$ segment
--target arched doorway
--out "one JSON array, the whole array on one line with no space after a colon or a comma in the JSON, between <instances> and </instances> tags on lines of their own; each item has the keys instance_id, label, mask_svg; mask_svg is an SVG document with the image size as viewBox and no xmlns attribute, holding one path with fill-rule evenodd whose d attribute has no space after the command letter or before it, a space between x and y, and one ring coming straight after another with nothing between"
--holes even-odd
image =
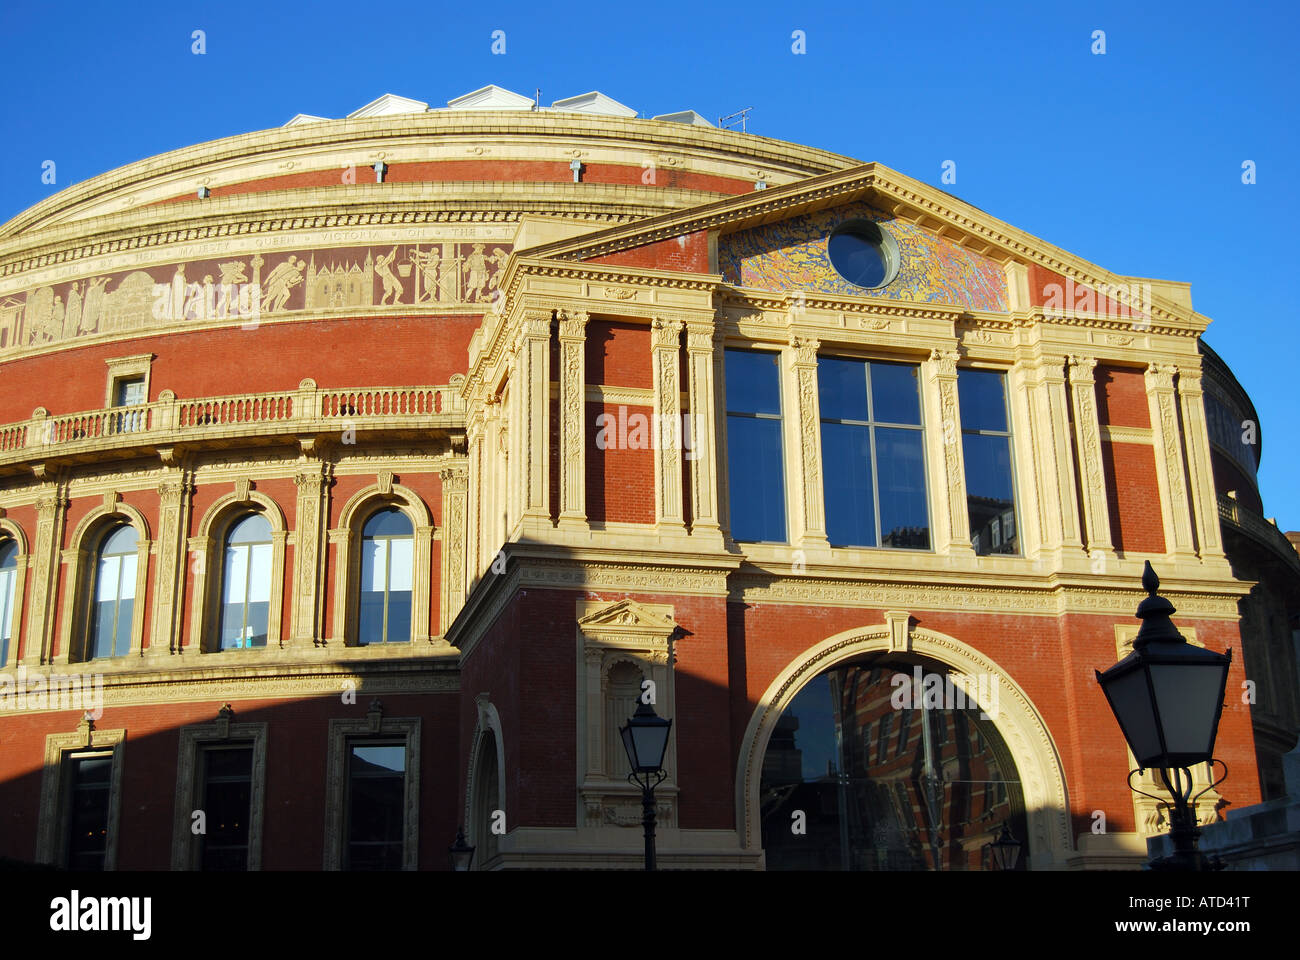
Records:
<instances>
[{"instance_id":1,"label":"arched doorway","mask_svg":"<svg viewBox=\"0 0 1300 960\"><path fill-rule=\"evenodd\" d=\"M1004 823L1022 841L1028 836L1024 797L1015 763L992 719L944 664L924 658L879 652L841 663L814 676L797 692L777 721L763 757L760 797L762 841L767 869L866 870L978 870L992 867L985 846L996 838Z\"/></svg>"}]
</instances>

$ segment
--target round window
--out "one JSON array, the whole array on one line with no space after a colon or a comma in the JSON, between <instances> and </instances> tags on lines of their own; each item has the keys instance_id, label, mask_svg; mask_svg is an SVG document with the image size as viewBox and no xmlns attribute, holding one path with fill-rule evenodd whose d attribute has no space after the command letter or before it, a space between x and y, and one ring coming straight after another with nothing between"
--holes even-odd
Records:
<instances>
[{"instance_id":1,"label":"round window","mask_svg":"<svg viewBox=\"0 0 1300 960\"><path fill-rule=\"evenodd\" d=\"M854 285L865 288L877 288L885 286L894 279L899 267L898 247L892 237L875 223L867 220L851 220L837 226L828 238L828 253L832 265L842 278Z\"/></svg>"}]
</instances>

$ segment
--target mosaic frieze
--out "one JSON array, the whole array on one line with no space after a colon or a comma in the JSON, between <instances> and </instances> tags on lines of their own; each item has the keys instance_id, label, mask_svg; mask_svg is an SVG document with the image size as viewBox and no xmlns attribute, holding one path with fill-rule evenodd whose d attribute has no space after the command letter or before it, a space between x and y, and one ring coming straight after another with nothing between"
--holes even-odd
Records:
<instances>
[{"instance_id":1,"label":"mosaic frieze","mask_svg":"<svg viewBox=\"0 0 1300 960\"><path fill-rule=\"evenodd\" d=\"M743 287L777 291L800 291L832 295L861 295L909 301L963 305L975 310L1004 311L1008 309L1006 280L1002 267L996 262L915 225L897 220L865 204L852 204L798 216L720 237L719 246L719 267L726 282ZM854 219L874 220L896 240L900 256L898 275L885 287L866 289L847 282L835 271L828 257L828 236L838 224Z\"/></svg>"},{"instance_id":2,"label":"mosaic frieze","mask_svg":"<svg viewBox=\"0 0 1300 960\"><path fill-rule=\"evenodd\" d=\"M512 244L489 242L445 242L333 248L228 256L141 268L50 284L0 299L0 353L109 334L128 334L153 328L171 328L186 321L251 323L272 315L397 306L459 305L491 302L498 288Z\"/></svg>"}]
</instances>

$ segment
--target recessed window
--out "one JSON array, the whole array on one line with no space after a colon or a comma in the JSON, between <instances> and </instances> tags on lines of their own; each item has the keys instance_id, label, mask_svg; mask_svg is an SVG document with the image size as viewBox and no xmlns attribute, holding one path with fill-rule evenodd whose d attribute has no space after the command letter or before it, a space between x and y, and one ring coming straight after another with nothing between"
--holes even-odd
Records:
<instances>
[{"instance_id":1,"label":"recessed window","mask_svg":"<svg viewBox=\"0 0 1300 960\"><path fill-rule=\"evenodd\" d=\"M111 777L113 759L111 753L87 755L73 755L68 760L70 771L66 848L67 852L67 868L75 870L104 870L108 842Z\"/></svg>"},{"instance_id":2,"label":"recessed window","mask_svg":"<svg viewBox=\"0 0 1300 960\"><path fill-rule=\"evenodd\" d=\"M349 746L346 870L398 870L403 867L407 746L404 742L386 744L355 740Z\"/></svg>"},{"instance_id":3,"label":"recessed window","mask_svg":"<svg viewBox=\"0 0 1300 960\"><path fill-rule=\"evenodd\" d=\"M206 831L201 837L200 869L207 871L243 871L248 869L252 794L253 745L211 746L202 749L202 806L206 819Z\"/></svg>"},{"instance_id":4,"label":"recessed window","mask_svg":"<svg viewBox=\"0 0 1300 960\"><path fill-rule=\"evenodd\" d=\"M270 525L263 514L251 514L233 526L227 538L224 558L220 638L221 650L266 646L267 641L272 579L272 539Z\"/></svg>"},{"instance_id":5,"label":"recessed window","mask_svg":"<svg viewBox=\"0 0 1300 960\"><path fill-rule=\"evenodd\" d=\"M1020 553L1014 493L1014 480L1004 374L996 371L964 369L957 372L969 521L973 547L977 555Z\"/></svg>"},{"instance_id":6,"label":"recessed window","mask_svg":"<svg viewBox=\"0 0 1300 960\"><path fill-rule=\"evenodd\" d=\"M818 372L827 534L831 545L929 549L930 543L918 370L914 365L822 357L818 362Z\"/></svg>"},{"instance_id":7,"label":"recessed window","mask_svg":"<svg viewBox=\"0 0 1300 960\"><path fill-rule=\"evenodd\" d=\"M731 536L736 540L786 542L779 363L779 354L772 352L725 350L729 508Z\"/></svg>"},{"instance_id":8,"label":"recessed window","mask_svg":"<svg viewBox=\"0 0 1300 960\"><path fill-rule=\"evenodd\" d=\"M89 659L126 656L130 649L136 589L138 534L131 525L120 525L106 534L99 549L92 595L93 599Z\"/></svg>"},{"instance_id":9,"label":"recessed window","mask_svg":"<svg viewBox=\"0 0 1300 960\"><path fill-rule=\"evenodd\" d=\"M413 527L406 515L396 508L385 508L373 514L363 526L359 642L365 645L388 642L410 642L412 629Z\"/></svg>"},{"instance_id":10,"label":"recessed window","mask_svg":"<svg viewBox=\"0 0 1300 960\"><path fill-rule=\"evenodd\" d=\"M893 280L898 271L900 261L897 245L892 236L875 223L867 220L851 220L836 227L828 239L828 254L832 265L842 278L853 285L868 289L883 287Z\"/></svg>"},{"instance_id":11,"label":"recessed window","mask_svg":"<svg viewBox=\"0 0 1300 960\"><path fill-rule=\"evenodd\" d=\"M9 648L14 617L13 613L16 600L17 558L17 544L11 540L0 540L0 669L8 662Z\"/></svg>"}]
</instances>

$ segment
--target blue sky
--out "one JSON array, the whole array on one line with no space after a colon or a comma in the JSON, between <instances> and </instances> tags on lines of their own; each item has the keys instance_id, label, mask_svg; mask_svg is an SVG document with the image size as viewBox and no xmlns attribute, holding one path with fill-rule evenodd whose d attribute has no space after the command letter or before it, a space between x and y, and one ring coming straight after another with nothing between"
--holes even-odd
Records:
<instances>
[{"instance_id":1,"label":"blue sky","mask_svg":"<svg viewBox=\"0 0 1300 960\"><path fill-rule=\"evenodd\" d=\"M1189 281L1196 309L1214 319L1206 338L1230 365L1259 408L1264 445L1261 484L1266 510L1285 529L1299 529L1300 417L1294 415L1300 332L1286 297L1295 279L1299 206L1297 4L1121 3L728 4L664 5L484 4L167 2L5 5L0 11L0 53L10 79L1 114L0 219L7 219L55 190L134 160L194 143L281 124L299 111L336 118L388 91L437 104L492 82L528 95L540 86L544 103L597 88L649 116L692 107L710 119L751 106L750 132L876 161L944 188L999 218L1120 274ZM56 160L58 185L41 184L41 163ZM956 162L956 184L939 184L945 159ZM191 54L192 31L205 31L207 53ZM505 55L491 53L493 30L505 30ZM1094 30L1105 30L1106 54L1092 54ZM1256 163L1256 184L1241 183L1245 160ZM806 54L791 52L795 29L806 35Z\"/></svg>"}]
</instances>

